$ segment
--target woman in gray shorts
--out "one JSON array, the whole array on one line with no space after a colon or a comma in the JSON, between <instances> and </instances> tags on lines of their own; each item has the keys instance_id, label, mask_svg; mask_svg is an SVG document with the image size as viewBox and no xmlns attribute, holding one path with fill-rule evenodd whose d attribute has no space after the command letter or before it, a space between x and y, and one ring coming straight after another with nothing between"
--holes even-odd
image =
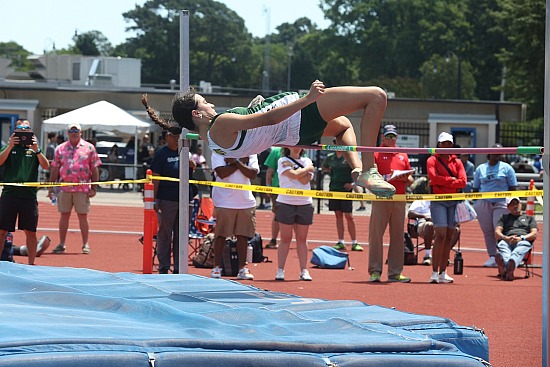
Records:
<instances>
[{"instance_id":1,"label":"woman in gray shorts","mask_svg":"<svg viewBox=\"0 0 550 367\"><path fill-rule=\"evenodd\" d=\"M295 147L283 148L281 157L278 162L279 186L300 196L279 194L277 198L277 210L274 219L279 223L281 240L278 249L278 268L275 279L280 281L285 279L284 269L293 235L295 235L300 268L300 280L311 281L312 279L306 267L308 254L307 237L310 226L313 222L313 216L314 210L311 196L299 195L301 190L311 190L310 182L314 176L314 167L311 160L303 155L303 149Z\"/></svg>"}]
</instances>

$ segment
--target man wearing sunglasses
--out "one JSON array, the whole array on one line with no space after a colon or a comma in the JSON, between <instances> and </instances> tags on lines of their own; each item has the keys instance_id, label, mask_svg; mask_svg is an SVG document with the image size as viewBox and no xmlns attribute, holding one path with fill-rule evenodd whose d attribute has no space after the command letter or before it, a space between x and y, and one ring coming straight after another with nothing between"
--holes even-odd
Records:
<instances>
[{"instance_id":1,"label":"man wearing sunglasses","mask_svg":"<svg viewBox=\"0 0 550 367\"><path fill-rule=\"evenodd\" d=\"M28 264L33 266L36 257L37 241L36 233L38 218L37 187L27 186L18 186L4 185L0 199L0 254L2 251L7 233L15 231L15 224L18 219L18 228L24 231L26 238L26 244L28 251ZM40 149L35 135L33 133L28 145L22 144L21 136L26 136L17 133L32 132L29 120L17 120L14 132L9 139L8 145L0 149L0 166L5 166L4 183L25 183L38 181L38 166L47 171L51 165Z\"/></svg>"},{"instance_id":2,"label":"man wearing sunglasses","mask_svg":"<svg viewBox=\"0 0 550 367\"><path fill-rule=\"evenodd\" d=\"M396 282L407 283L412 280L402 274L404 263L404 242L403 235L406 207L406 201L373 201L369 226L369 266L370 282L380 282L383 264L383 236L388 224L390 231L390 243L388 253L388 282ZM407 186L413 183L408 155L404 153L397 153L375 152L374 157L379 171L393 185L396 190L396 194L405 194ZM387 125L383 127L382 147L396 147L397 135L397 128L393 125ZM399 170L403 174L396 174Z\"/></svg>"},{"instance_id":3,"label":"man wearing sunglasses","mask_svg":"<svg viewBox=\"0 0 550 367\"><path fill-rule=\"evenodd\" d=\"M96 195L96 185L86 184L92 182L99 182L99 172L98 167L102 164L94 146L83 139L81 126L77 123L70 123L68 127L68 140L57 147L53 158L50 178L51 182L72 183L82 183L79 185L59 186L58 191L57 206L60 214L59 229L60 243L51 251L55 254L61 254L66 252L65 242L72 209L74 207L78 217L82 240L82 254L89 254L91 250L88 243L89 233L88 213L90 206L90 199ZM53 194L53 188L50 188L48 196L51 198Z\"/></svg>"}]
</instances>

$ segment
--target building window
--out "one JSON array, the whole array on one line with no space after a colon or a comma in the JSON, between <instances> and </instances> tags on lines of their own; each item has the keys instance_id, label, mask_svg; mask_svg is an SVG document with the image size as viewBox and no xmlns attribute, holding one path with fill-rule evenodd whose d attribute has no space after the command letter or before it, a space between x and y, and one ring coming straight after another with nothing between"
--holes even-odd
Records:
<instances>
[{"instance_id":1,"label":"building window","mask_svg":"<svg viewBox=\"0 0 550 367\"><path fill-rule=\"evenodd\" d=\"M72 65L72 80L80 80L80 62L74 62Z\"/></svg>"}]
</instances>

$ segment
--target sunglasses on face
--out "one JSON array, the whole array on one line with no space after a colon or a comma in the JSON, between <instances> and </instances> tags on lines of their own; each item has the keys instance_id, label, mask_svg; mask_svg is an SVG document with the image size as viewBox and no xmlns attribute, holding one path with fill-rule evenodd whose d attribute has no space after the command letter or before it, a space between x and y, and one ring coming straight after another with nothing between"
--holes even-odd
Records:
<instances>
[{"instance_id":1,"label":"sunglasses on face","mask_svg":"<svg viewBox=\"0 0 550 367\"><path fill-rule=\"evenodd\" d=\"M394 140L398 138L397 137L396 135L386 135L385 137L386 139L390 139Z\"/></svg>"},{"instance_id":2,"label":"sunglasses on face","mask_svg":"<svg viewBox=\"0 0 550 367\"><path fill-rule=\"evenodd\" d=\"M20 125L16 126L16 129L25 130L30 130L31 128L30 126L24 125Z\"/></svg>"},{"instance_id":3,"label":"sunglasses on face","mask_svg":"<svg viewBox=\"0 0 550 367\"><path fill-rule=\"evenodd\" d=\"M77 133L81 130L75 128L73 129L69 129L68 132L71 133Z\"/></svg>"}]
</instances>

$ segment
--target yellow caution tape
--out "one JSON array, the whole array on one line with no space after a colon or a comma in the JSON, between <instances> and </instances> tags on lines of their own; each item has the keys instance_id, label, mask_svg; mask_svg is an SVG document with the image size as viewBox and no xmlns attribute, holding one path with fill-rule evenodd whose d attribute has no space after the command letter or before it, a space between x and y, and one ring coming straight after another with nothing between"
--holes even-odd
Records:
<instances>
[{"instance_id":1,"label":"yellow caution tape","mask_svg":"<svg viewBox=\"0 0 550 367\"><path fill-rule=\"evenodd\" d=\"M404 201L411 202L417 200L442 201L451 200L471 200L501 198L505 198L517 196L522 197L534 196L539 197L543 197L543 190L525 190L498 192L456 193L452 194L397 194L390 198L380 197L373 194L312 190L291 189L265 186L227 183L208 181L188 180L193 184L239 190L246 190L256 192L271 194L279 194L293 196L305 196L320 199L360 200L369 201ZM40 182L18 183L0 183L0 185L8 186L51 187L70 186L89 185L133 184L141 184L151 182L147 179L139 179L137 180L127 180L107 181L84 183L50 183ZM150 176L151 180L179 182L178 178L159 176Z\"/></svg>"}]
</instances>

